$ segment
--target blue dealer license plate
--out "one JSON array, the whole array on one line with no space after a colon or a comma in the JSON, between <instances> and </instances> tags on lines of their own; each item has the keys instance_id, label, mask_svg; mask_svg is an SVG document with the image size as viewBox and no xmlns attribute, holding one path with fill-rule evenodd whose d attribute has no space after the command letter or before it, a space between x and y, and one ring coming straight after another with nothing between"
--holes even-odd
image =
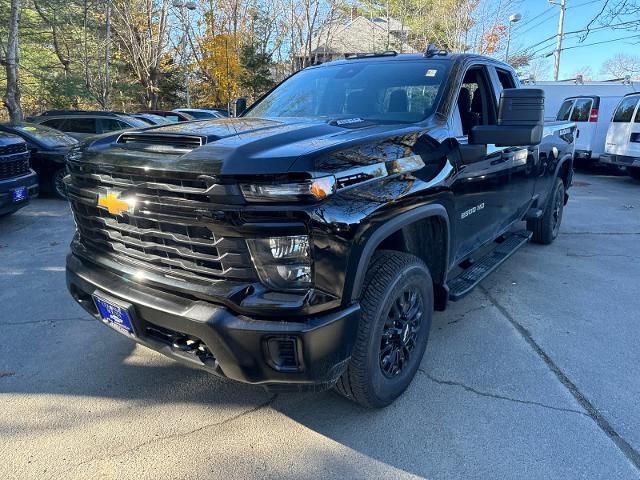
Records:
<instances>
[{"instance_id":1,"label":"blue dealer license plate","mask_svg":"<svg viewBox=\"0 0 640 480\"><path fill-rule=\"evenodd\" d=\"M28 197L28 192L26 187L20 187L13 190L12 191L12 202L15 203L23 201L27 199Z\"/></svg>"},{"instance_id":2,"label":"blue dealer license plate","mask_svg":"<svg viewBox=\"0 0 640 480\"><path fill-rule=\"evenodd\" d=\"M117 304L118 303L106 299L96 295L93 295L93 299L103 322L123 334L133 337L135 337L135 333L131 319L131 307Z\"/></svg>"}]
</instances>

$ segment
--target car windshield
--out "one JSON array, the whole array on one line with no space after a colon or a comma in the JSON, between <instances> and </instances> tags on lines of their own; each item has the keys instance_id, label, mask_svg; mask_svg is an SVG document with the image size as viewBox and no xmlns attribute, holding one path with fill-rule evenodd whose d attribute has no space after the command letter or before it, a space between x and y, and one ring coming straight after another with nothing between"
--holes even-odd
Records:
<instances>
[{"instance_id":1,"label":"car windshield","mask_svg":"<svg viewBox=\"0 0 640 480\"><path fill-rule=\"evenodd\" d=\"M423 60L379 61L353 60L347 63L314 67L302 71L281 84L247 112L246 116L267 118L292 117L365 120L380 122L414 123L423 120L434 112L448 74L448 62L426 59Z\"/></svg>"},{"instance_id":2,"label":"car windshield","mask_svg":"<svg viewBox=\"0 0 640 480\"><path fill-rule=\"evenodd\" d=\"M49 148L68 146L76 144L77 140L70 136L60 131L43 125L32 123L23 123L23 124L11 126L18 132L22 133L26 136L31 138Z\"/></svg>"}]
</instances>

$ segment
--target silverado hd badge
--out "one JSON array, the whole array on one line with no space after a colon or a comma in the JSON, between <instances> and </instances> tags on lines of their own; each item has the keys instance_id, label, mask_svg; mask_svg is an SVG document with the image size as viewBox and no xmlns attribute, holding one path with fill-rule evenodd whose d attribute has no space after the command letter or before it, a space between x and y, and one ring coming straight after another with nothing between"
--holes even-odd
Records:
<instances>
[{"instance_id":1,"label":"silverado hd badge","mask_svg":"<svg viewBox=\"0 0 640 480\"><path fill-rule=\"evenodd\" d=\"M97 203L98 207L106 209L110 214L119 215L124 212L133 213L136 204L135 198L120 198L121 192L113 190L99 193Z\"/></svg>"}]
</instances>

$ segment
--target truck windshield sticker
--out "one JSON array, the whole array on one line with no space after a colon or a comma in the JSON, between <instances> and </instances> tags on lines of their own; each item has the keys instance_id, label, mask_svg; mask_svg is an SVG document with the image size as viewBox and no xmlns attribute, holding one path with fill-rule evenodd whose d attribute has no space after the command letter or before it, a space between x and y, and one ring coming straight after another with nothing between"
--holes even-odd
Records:
<instances>
[{"instance_id":1,"label":"truck windshield sticker","mask_svg":"<svg viewBox=\"0 0 640 480\"><path fill-rule=\"evenodd\" d=\"M425 75L427 77L435 77L437 74L437 70L435 69L428 69Z\"/></svg>"}]
</instances>

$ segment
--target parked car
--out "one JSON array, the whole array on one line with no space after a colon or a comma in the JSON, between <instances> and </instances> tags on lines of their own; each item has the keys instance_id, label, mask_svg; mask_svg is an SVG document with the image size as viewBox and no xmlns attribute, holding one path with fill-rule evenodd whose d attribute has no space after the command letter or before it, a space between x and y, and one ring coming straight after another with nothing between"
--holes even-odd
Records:
<instances>
[{"instance_id":1,"label":"parked car","mask_svg":"<svg viewBox=\"0 0 640 480\"><path fill-rule=\"evenodd\" d=\"M172 110L175 112L184 113L190 115L196 119L200 120L200 119L223 118L224 116L218 112L214 110L205 109L187 108L180 108Z\"/></svg>"},{"instance_id":2,"label":"parked car","mask_svg":"<svg viewBox=\"0 0 640 480\"><path fill-rule=\"evenodd\" d=\"M629 175L635 179L640 180L640 93L627 95L621 100L613 116L606 138L606 154L601 157L601 162L626 168Z\"/></svg>"},{"instance_id":3,"label":"parked car","mask_svg":"<svg viewBox=\"0 0 640 480\"><path fill-rule=\"evenodd\" d=\"M577 134L575 152L575 163L585 165L595 163L605 151L605 144L608 128L614 111L622 96L604 96L592 95L590 96L579 96L566 98L558 112L556 120L576 122L577 128Z\"/></svg>"},{"instance_id":4,"label":"parked car","mask_svg":"<svg viewBox=\"0 0 640 480\"><path fill-rule=\"evenodd\" d=\"M558 235L572 177L575 124L568 122L543 123L544 95L540 89L521 89L513 67L491 58L429 49L424 55L387 53L362 55L306 68L286 80L237 119L156 127L145 132L130 132L84 144L69 160L70 199L78 230L67 258L67 284L72 297L94 317L131 339L171 357L224 377L273 389L316 390L335 386L341 394L369 408L389 405L406 389L419 368L428 340L432 313L463 297L527 241L550 244Z\"/></svg>"},{"instance_id":5,"label":"parked car","mask_svg":"<svg viewBox=\"0 0 640 480\"><path fill-rule=\"evenodd\" d=\"M153 114L165 118L171 122L177 122L192 121L196 118L189 114L181 112L170 111L154 110L146 110L137 113L148 114Z\"/></svg>"},{"instance_id":6,"label":"parked car","mask_svg":"<svg viewBox=\"0 0 640 480\"><path fill-rule=\"evenodd\" d=\"M27 205L30 200L38 195L38 181L37 174L31 169L29 151L26 142L19 136L0 131L0 217L8 215Z\"/></svg>"},{"instance_id":7,"label":"parked car","mask_svg":"<svg viewBox=\"0 0 640 480\"><path fill-rule=\"evenodd\" d=\"M66 171L65 157L68 151L79 142L72 137L58 130L39 124L25 122L18 124L0 124L0 131L20 136L26 143L31 155L31 165L38 175L41 190L54 194L60 198L66 198L63 181Z\"/></svg>"},{"instance_id":8,"label":"parked car","mask_svg":"<svg viewBox=\"0 0 640 480\"><path fill-rule=\"evenodd\" d=\"M69 110L54 110L45 112L39 116L33 117L32 122L44 125L64 132L77 139L82 139L94 135L134 128L149 127L147 123L126 114L116 112Z\"/></svg>"},{"instance_id":9,"label":"parked car","mask_svg":"<svg viewBox=\"0 0 640 480\"><path fill-rule=\"evenodd\" d=\"M145 122L150 125L161 125L165 124L172 123L170 120L162 116L148 113L135 113L130 115L136 118Z\"/></svg>"}]
</instances>

